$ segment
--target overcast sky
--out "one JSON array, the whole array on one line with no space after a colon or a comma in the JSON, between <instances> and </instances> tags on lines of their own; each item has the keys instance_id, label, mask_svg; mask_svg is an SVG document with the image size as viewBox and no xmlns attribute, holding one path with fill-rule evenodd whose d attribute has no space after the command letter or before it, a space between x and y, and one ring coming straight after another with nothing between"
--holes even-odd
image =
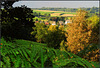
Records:
<instances>
[{"instance_id":1,"label":"overcast sky","mask_svg":"<svg viewBox=\"0 0 100 68\"><path fill-rule=\"evenodd\" d=\"M26 5L27 7L34 8L48 7L58 7L65 8L63 7L68 8L74 8L87 7L94 7L92 6L97 7L99 7L99 1L17 1L19 2L15 2L13 5L14 7L22 5Z\"/></svg>"}]
</instances>

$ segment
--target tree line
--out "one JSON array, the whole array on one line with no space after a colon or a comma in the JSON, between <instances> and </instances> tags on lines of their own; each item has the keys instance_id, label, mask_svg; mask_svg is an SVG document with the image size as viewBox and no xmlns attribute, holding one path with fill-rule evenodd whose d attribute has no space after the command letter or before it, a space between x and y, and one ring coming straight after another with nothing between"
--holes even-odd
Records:
<instances>
[{"instance_id":1,"label":"tree line","mask_svg":"<svg viewBox=\"0 0 100 68\"><path fill-rule=\"evenodd\" d=\"M50 17L50 14L46 14L48 13L43 14L39 12L33 12L33 15L37 17Z\"/></svg>"},{"instance_id":2,"label":"tree line","mask_svg":"<svg viewBox=\"0 0 100 68\"><path fill-rule=\"evenodd\" d=\"M79 8L53 8L47 7L44 7L40 8L33 8L31 9L42 10L46 10L59 11L70 12L74 12L78 11ZM88 12L93 14L94 13L99 13L99 8L98 7L86 8L82 7L84 8L80 8L83 10L88 11Z\"/></svg>"}]
</instances>

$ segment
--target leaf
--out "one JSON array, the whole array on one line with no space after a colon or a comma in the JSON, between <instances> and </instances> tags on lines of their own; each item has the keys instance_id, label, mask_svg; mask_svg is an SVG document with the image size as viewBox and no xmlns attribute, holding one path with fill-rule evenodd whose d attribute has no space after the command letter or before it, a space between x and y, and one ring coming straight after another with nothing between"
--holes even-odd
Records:
<instances>
[{"instance_id":1,"label":"leaf","mask_svg":"<svg viewBox=\"0 0 100 68\"><path fill-rule=\"evenodd\" d=\"M44 67L44 63L43 54L42 47L41 50L41 63L42 67Z\"/></svg>"},{"instance_id":2,"label":"leaf","mask_svg":"<svg viewBox=\"0 0 100 68\"><path fill-rule=\"evenodd\" d=\"M22 60L21 59L19 55L17 57L16 55L16 60L14 64L15 66L13 67L20 67L20 64Z\"/></svg>"}]
</instances>

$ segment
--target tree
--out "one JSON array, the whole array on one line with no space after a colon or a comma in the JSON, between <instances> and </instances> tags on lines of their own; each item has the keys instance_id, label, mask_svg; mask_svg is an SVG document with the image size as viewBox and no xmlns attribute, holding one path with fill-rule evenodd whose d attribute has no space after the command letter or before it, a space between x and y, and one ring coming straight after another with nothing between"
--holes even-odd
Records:
<instances>
[{"instance_id":1,"label":"tree","mask_svg":"<svg viewBox=\"0 0 100 68\"><path fill-rule=\"evenodd\" d=\"M45 24L43 23L37 23L36 22L35 27L33 27L34 32L33 30L31 33L31 35L35 35L35 37L37 40L37 42L41 42L39 43L44 42L44 38L46 37L44 37L47 32L47 28Z\"/></svg>"},{"instance_id":2,"label":"tree","mask_svg":"<svg viewBox=\"0 0 100 68\"><path fill-rule=\"evenodd\" d=\"M5 8L3 9L7 9L12 8L12 5L16 2L20 0L2 0L1 2L1 6Z\"/></svg>"},{"instance_id":3,"label":"tree","mask_svg":"<svg viewBox=\"0 0 100 68\"><path fill-rule=\"evenodd\" d=\"M91 27L90 28L87 24L87 20L86 20L88 16L87 17L87 12L83 10L79 10L77 13L77 16L73 19L73 23L68 23L68 27L67 32L68 33L67 36L67 41L68 41L66 45L67 47L68 45L68 50L69 50L75 54L82 50L90 44L90 41L92 32Z\"/></svg>"},{"instance_id":4,"label":"tree","mask_svg":"<svg viewBox=\"0 0 100 68\"><path fill-rule=\"evenodd\" d=\"M89 29L91 27L92 32L91 37L91 43L92 43L98 44L99 38L99 17L96 15L93 16L88 18L87 21L88 19L88 23Z\"/></svg>"},{"instance_id":5,"label":"tree","mask_svg":"<svg viewBox=\"0 0 100 68\"><path fill-rule=\"evenodd\" d=\"M1 11L2 15L1 13L1 26L2 24L1 28L2 32L1 35L7 39L8 37L20 39L31 39L30 34L31 31L33 26L34 26L34 24L33 20L34 16L32 14L32 10L29 8L28 8L24 5L20 7L10 8L5 9L5 8L2 10Z\"/></svg>"},{"instance_id":6,"label":"tree","mask_svg":"<svg viewBox=\"0 0 100 68\"><path fill-rule=\"evenodd\" d=\"M36 27L33 27L34 31L31 32L32 35L35 35L35 37L37 40L37 42L43 43L43 42L47 44L48 47L52 47L56 49L58 49L60 46L61 41L66 39L65 36L64 29L63 31L64 27L62 26L58 28L57 26L53 25L47 26L43 23L36 23Z\"/></svg>"},{"instance_id":7,"label":"tree","mask_svg":"<svg viewBox=\"0 0 100 68\"><path fill-rule=\"evenodd\" d=\"M67 31L68 34L66 34L67 38L67 41L65 46L67 46L67 49L73 53L78 55L83 58L88 59L90 61L99 61L99 46L98 42L99 38L98 40L99 34L99 17L98 17L95 15L91 17L89 17L87 16L87 12L83 11L84 10L79 10L76 17L73 19L73 23L68 23L67 27L68 26L66 31Z\"/></svg>"},{"instance_id":8,"label":"tree","mask_svg":"<svg viewBox=\"0 0 100 68\"><path fill-rule=\"evenodd\" d=\"M54 25L50 25L48 29L48 32L45 36L45 41L44 39L45 43L49 46L47 47L52 47L56 49L58 49L60 46L61 41L64 40L65 40L65 34L63 30L61 30L65 28L63 27L58 28L58 26Z\"/></svg>"}]
</instances>

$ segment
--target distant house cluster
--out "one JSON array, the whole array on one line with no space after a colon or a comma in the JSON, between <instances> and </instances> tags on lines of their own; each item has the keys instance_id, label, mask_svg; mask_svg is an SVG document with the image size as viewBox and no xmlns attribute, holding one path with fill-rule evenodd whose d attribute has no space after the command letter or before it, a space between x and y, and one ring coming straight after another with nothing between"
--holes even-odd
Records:
<instances>
[{"instance_id":1,"label":"distant house cluster","mask_svg":"<svg viewBox=\"0 0 100 68\"><path fill-rule=\"evenodd\" d=\"M66 19L64 23L64 21L56 21L58 22L54 21L37 21L34 23L45 23L45 25L67 25L67 23L72 23L72 20L68 19ZM71 17L75 17L77 15L69 14L65 14L63 15L70 18ZM58 19L56 17L52 17L51 20L53 20Z\"/></svg>"},{"instance_id":2,"label":"distant house cluster","mask_svg":"<svg viewBox=\"0 0 100 68\"><path fill-rule=\"evenodd\" d=\"M34 23L45 23L45 25L62 25L67 25L67 23L72 23L72 21L70 20L65 20L65 22L61 21L58 21L58 24L55 22L57 21L48 21L50 22L46 21L37 21Z\"/></svg>"}]
</instances>

